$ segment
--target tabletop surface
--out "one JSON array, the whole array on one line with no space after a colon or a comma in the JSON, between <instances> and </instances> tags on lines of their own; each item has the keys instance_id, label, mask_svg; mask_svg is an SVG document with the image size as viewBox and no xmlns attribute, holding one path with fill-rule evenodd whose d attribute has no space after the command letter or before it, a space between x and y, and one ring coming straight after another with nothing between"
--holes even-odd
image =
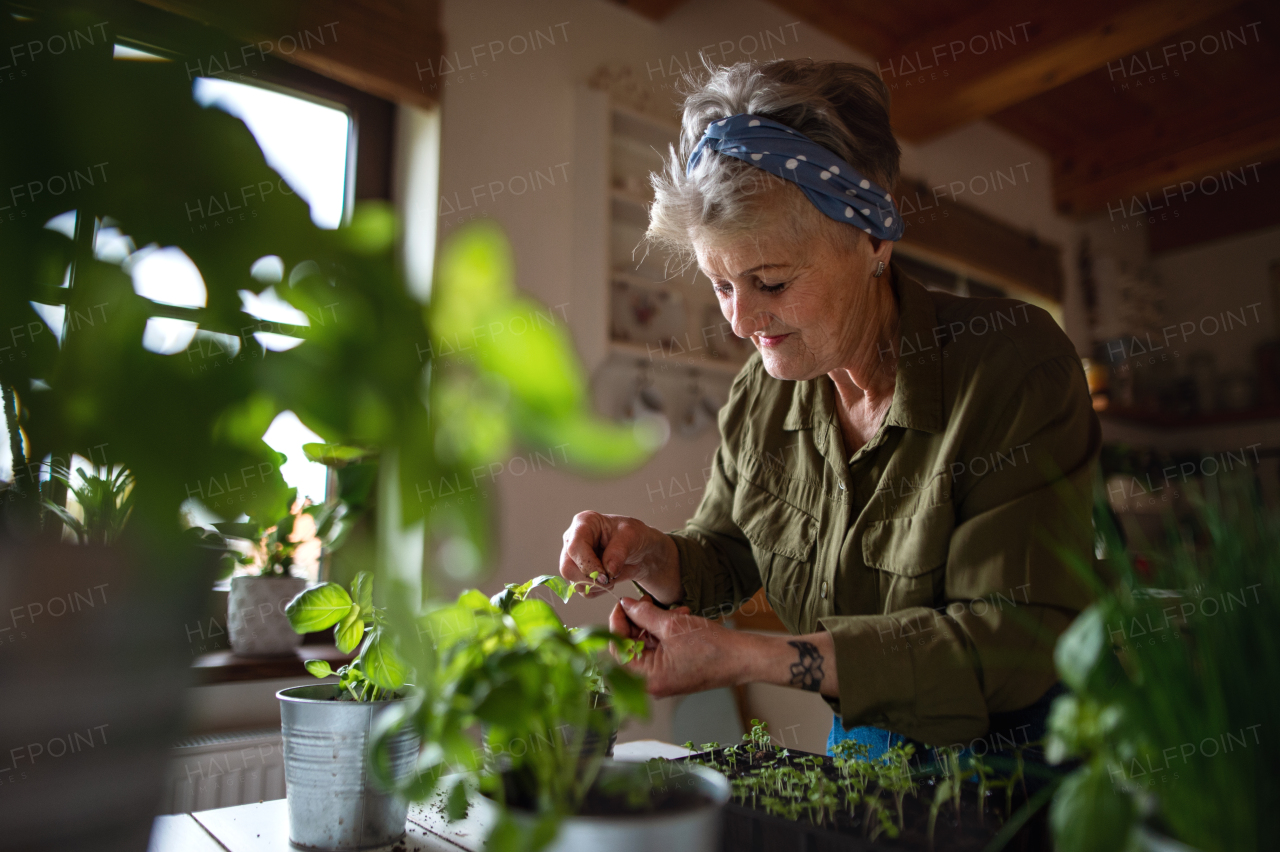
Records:
<instances>
[{"instance_id":1,"label":"tabletop surface","mask_svg":"<svg viewBox=\"0 0 1280 852\"><path fill-rule=\"evenodd\" d=\"M284 852L291 849L288 838L288 811L286 798L270 801L184 814L156 817L148 852ZM449 824L432 801L410 806L406 828L406 837L393 846L394 852L481 852L488 829L486 814L473 807L466 818ZM673 758L689 754L685 748L653 740L644 740L617 745L614 757L626 761L641 761L656 757Z\"/></svg>"}]
</instances>

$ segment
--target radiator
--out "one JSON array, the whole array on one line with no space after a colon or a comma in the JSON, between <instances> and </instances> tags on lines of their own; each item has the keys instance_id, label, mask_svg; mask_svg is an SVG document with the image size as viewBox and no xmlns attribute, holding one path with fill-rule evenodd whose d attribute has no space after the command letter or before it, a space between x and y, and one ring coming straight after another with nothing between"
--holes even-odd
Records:
<instances>
[{"instance_id":1,"label":"radiator","mask_svg":"<svg viewBox=\"0 0 1280 852\"><path fill-rule=\"evenodd\" d=\"M180 741L172 747L159 814L183 813L284 798L286 793L281 733L279 727L222 734L194 736Z\"/></svg>"}]
</instances>

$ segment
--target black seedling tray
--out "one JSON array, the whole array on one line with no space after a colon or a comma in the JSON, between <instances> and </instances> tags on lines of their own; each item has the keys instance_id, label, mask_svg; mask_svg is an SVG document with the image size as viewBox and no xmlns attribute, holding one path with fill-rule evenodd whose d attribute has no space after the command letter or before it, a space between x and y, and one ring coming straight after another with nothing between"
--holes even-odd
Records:
<instances>
[{"instance_id":1,"label":"black seedling tray","mask_svg":"<svg viewBox=\"0 0 1280 852\"><path fill-rule=\"evenodd\" d=\"M725 852L873 852L972 852L982 852L1007 820L1005 791L989 792L981 818L978 809L978 783L964 780L959 817L950 802L943 805L937 815L932 846L928 837L929 815L938 785L945 775L930 776L917 776L917 794L903 797L903 826L896 839L883 832L873 842L864 823L865 805L858 805L852 815L847 809L826 816L820 826L803 813L793 820L769 813L762 805L734 798L724 807L721 849ZM724 748L679 759L710 764L732 780L744 778L772 765L801 767L799 762L806 758L818 760L821 772L840 785L846 783L831 757L790 750L763 749L752 756L739 749L733 770L724 758ZM1004 848L1010 852L1036 852L1052 849L1044 806L1021 827ZM1016 785L1011 809L1015 815L1027 800L1021 785ZM898 810L890 792L881 793L896 827Z\"/></svg>"}]
</instances>

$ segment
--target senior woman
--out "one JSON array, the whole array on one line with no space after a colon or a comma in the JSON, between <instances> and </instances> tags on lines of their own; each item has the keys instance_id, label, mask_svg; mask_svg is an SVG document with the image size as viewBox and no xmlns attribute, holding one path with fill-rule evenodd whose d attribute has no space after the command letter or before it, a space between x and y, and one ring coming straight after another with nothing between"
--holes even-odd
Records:
<instances>
[{"instance_id":1,"label":"senior woman","mask_svg":"<svg viewBox=\"0 0 1280 852\"><path fill-rule=\"evenodd\" d=\"M560 571L569 580L635 581L650 597L622 600L610 618L614 631L646 640L647 650L633 665L647 676L649 692L662 697L754 681L820 692L837 713L829 744L851 737L870 746L873 755L902 738L933 746L975 743L993 734L982 750L1036 738L1055 688L1052 643L1089 600L1067 562L1092 556L1089 502L1100 431L1075 350L1047 313L1018 301L964 298L926 290L890 262L904 225L889 194L899 173L899 148L890 130L887 88L867 69L844 63L783 60L719 68L686 96L680 145L664 175L655 175L649 240L699 265L737 336L750 339L758 350L739 373L719 417L721 439L700 506L682 530L667 534L629 517L582 511L565 533ZM792 636L738 633L704 617L730 612L761 588Z\"/></svg>"}]
</instances>

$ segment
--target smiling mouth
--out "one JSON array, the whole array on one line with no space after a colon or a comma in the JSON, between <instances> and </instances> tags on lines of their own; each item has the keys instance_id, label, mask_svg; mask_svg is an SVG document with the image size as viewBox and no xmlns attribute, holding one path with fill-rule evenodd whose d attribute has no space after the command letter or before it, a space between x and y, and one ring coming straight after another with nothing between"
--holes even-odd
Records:
<instances>
[{"instance_id":1,"label":"smiling mouth","mask_svg":"<svg viewBox=\"0 0 1280 852\"><path fill-rule=\"evenodd\" d=\"M756 335L757 339L761 347L776 347L785 341L792 333L785 333L777 335L768 335L760 334Z\"/></svg>"}]
</instances>

